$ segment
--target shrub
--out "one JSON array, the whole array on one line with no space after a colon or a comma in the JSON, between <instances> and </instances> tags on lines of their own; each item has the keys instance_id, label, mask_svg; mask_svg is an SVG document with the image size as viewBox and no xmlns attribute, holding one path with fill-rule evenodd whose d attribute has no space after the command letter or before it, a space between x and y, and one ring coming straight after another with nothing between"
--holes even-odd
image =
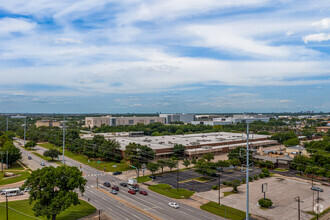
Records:
<instances>
[{"instance_id":1,"label":"shrub","mask_svg":"<svg viewBox=\"0 0 330 220\"><path fill-rule=\"evenodd\" d=\"M270 173L264 173L264 177L270 177Z\"/></svg>"},{"instance_id":2,"label":"shrub","mask_svg":"<svg viewBox=\"0 0 330 220\"><path fill-rule=\"evenodd\" d=\"M269 170L267 168L263 168L262 171L262 173L269 173Z\"/></svg>"},{"instance_id":3,"label":"shrub","mask_svg":"<svg viewBox=\"0 0 330 220\"><path fill-rule=\"evenodd\" d=\"M260 173L259 176L260 178L264 178L264 174L262 173Z\"/></svg>"},{"instance_id":4,"label":"shrub","mask_svg":"<svg viewBox=\"0 0 330 220\"><path fill-rule=\"evenodd\" d=\"M262 198L261 200L260 198L258 202L261 207L267 208L271 207L273 203L270 199L266 198L267 199Z\"/></svg>"},{"instance_id":5,"label":"shrub","mask_svg":"<svg viewBox=\"0 0 330 220\"><path fill-rule=\"evenodd\" d=\"M212 188L212 190L217 190L218 189L218 185L213 185Z\"/></svg>"},{"instance_id":6,"label":"shrub","mask_svg":"<svg viewBox=\"0 0 330 220\"><path fill-rule=\"evenodd\" d=\"M227 185L227 182L225 181L222 182L223 185Z\"/></svg>"},{"instance_id":7,"label":"shrub","mask_svg":"<svg viewBox=\"0 0 330 220\"><path fill-rule=\"evenodd\" d=\"M246 183L246 179L242 179L242 184L245 184Z\"/></svg>"},{"instance_id":8,"label":"shrub","mask_svg":"<svg viewBox=\"0 0 330 220\"><path fill-rule=\"evenodd\" d=\"M250 175L249 177L249 182L252 182L253 180L253 179Z\"/></svg>"},{"instance_id":9,"label":"shrub","mask_svg":"<svg viewBox=\"0 0 330 220\"><path fill-rule=\"evenodd\" d=\"M258 175L254 175L254 180L257 180L258 179Z\"/></svg>"}]
</instances>

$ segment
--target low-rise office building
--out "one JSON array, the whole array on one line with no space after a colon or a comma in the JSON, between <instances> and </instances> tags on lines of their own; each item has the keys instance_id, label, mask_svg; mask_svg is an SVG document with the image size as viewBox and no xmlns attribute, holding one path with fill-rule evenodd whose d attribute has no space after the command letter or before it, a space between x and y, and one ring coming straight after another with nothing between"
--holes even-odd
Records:
<instances>
[{"instance_id":1,"label":"low-rise office building","mask_svg":"<svg viewBox=\"0 0 330 220\"><path fill-rule=\"evenodd\" d=\"M159 117L161 117L165 118L165 124L170 124L172 122L177 122L190 123L195 120L195 114L185 113L177 113L175 114L160 114Z\"/></svg>"},{"instance_id":2,"label":"low-rise office building","mask_svg":"<svg viewBox=\"0 0 330 220\"><path fill-rule=\"evenodd\" d=\"M233 115L233 117L223 117L213 118L212 121L205 121L203 120L190 122L193 124L198 125L196 124L211 125L211 126L218 125L225 125L241 123L251 123L255 121L258 121L269 122L270 117L268 117L261 115Z\"/></svg>"},{"instance_id":3,"label":"low-rise office building","mask_svg":"<svg viewBox=\"0 0 330 220\"><path fill-rule=\"evenodd\" d=\"M132 125L143 124L147 125L147 124L159 122L161 123L165 123L165 118L161 117L139 117L135 116L129 117L124 116L118 117L113 117L110 115L106 116L98 117L85 117L85 127L93 128L94 127L100 127L103 125L113 126L126 125Z\"/></svg>"},{"instance_id":4,"label":"low-rise office building","mask_svg":"<svg viewBox=\"0 0 330 220\"><path fill-rule=\"evenodd\" d=\"M37 126L35 127L42 127L40 126L51 127L60 127L62 126L62 122L58 121L48 120L38 120L35 125Z\"/></svg>"}]
</instances>

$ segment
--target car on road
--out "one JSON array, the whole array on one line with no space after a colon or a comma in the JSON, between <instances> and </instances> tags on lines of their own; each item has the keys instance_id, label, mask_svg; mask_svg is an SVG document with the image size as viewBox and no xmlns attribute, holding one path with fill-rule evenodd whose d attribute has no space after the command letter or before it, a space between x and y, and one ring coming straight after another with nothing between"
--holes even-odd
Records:
<instances>
[{"instance_id":1,"label":"car on road","mask_svg":"<svg viewBox=\"0 0 330 220\"><path fill-rule=\"evenodd\" d=\"M123 173L120 171L116 171L112 173L114 174L112 175L119 175Z\"/></svg>"},{"instance_id":2,"label":"car on road","mask_svg":"<svg viewBox=\"0 0 330 220\"><path fill-rule=\"evenodd\" d=\"M169 204L167 204L171 207L176 209L180 207L179 206L176 202L169 202Z\"/></svg>"},{"instance_id":3,"label":"car on road","mask_svg":"<svg viewBox=\"0 0 330 220\"><path fill-rule=\"evenodd\" d=\"M40 165L42 166L45 166L45 163L43 162L42 161Z\"/></svg>"},{"instance_id":4,"label":"car on road","mask_svg":"<svg viewBox=\"0 0 330 220\"><path fill-rule=\"evenodd\" d=\"M143 195L147 195L149 194L145 191L140 191L139 193Z\"/></svg>"},{"instance_id":5,"label":"car on road","mask_svg":"<svg viewBox=\"0 0 330 220\"><path fill-rule=\"evenodd\" d=\"M134 190L136 192L140 191L139 190L139 188L138 187L130 186L129 188L130 190Z\"/></svg>"},{"instance_id":6,"label":"car on road","mask_svg":"<svg viewBox=\"0 0 330 220\"><path fill-rule=\"evenodd\" d=\"M131 194L136 194L135 190L131 189L127 192Z\"/></svg>"},{"instance_id":7,"label":"car on road","mask_svg":"<svg viewBox=\"0 0 330 220\"><path fill-rule=\"evenodd\" d=\"M110 193L115 195L118 194L118 191L113 189L110 191Z\"/></svg>"},{"instance_id":8,"label":"car on road","mask_svg":"<svg viewBox=\"0 0 330 220\"><path fill-rule=\"evenodd\" d=\"M121 182L120 185L124 187L127 187L128 184L125 182Z\"/></svg>"},{"instance_id":9,"label":"car on road","mask_svg":"<svg viewBox=\"0 0 330 220\"><path fill-rule=\"evenodd\" d=\"M33 158L30 156L28 156L28 160L31 160Z\"/></svg>"},{"instance_id":10,"label":"car on road","mask_svg":"<svg viewBox=\"0 0 330 220\"><path fill-rule=\"evenodd\" d=\"M107 187L111 187L111 184L108 182L104 182L103 185Z\"/></svg>"},{"instance_id":11,"label":"car on road","mask_svg":"<svg viewBox=\"0 0 330 220\"><path fill-rule=\"evenodd\" d=\"M152 179L156 179L156 177L157 176L153 175L148 176Z\"/></svg>"},{"instance_id":12,"label":"car on road","mask_svg":"<svg viewBox=\"0 0 330 220\"><path fill-rule=\"evenodd\" d=\"M316 191L323 192L323 189L322 189L318 187L313 186L311 189L311 190Z\"/></svg>"},{"instance_id":13,"label":"car on road","mask_svg":"<svg viewBox=\"0 0 330 220\"><path fill-rule=\"evenodd\" d=\"M119 191L119 187L115 185L115 186L112 187L113 190Z\"/></svg>"}]
</instances>

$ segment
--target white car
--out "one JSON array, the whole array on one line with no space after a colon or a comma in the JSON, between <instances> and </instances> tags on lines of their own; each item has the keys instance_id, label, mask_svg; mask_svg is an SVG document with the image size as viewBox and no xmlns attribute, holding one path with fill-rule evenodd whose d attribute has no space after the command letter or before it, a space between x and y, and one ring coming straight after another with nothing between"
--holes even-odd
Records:
<instances>
[{"instance_id":1,"label":"white car","mask_svg":"<svg viewBox=\"0 0 330 220\"><path fill-rule=\"evenodd\" d=\"M175 202L169 202L168 205L173 208L177 208L175 209L179 208L179 205Z\"/></svg>"}]
</instances>

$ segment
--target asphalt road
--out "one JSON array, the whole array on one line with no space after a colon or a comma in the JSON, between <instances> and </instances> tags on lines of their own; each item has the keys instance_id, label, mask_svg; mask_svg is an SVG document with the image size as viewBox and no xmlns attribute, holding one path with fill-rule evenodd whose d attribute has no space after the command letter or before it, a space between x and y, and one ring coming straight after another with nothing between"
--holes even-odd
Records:
<instances>
[{"instance_id":1,"label":"asphalt road","mask_svg":"<svg viewBox=\"0 0 330 220\"><path fill-rule=\"evenodd\" d=\"M98 178L99 187L103 182L107 181L114 185L118 185L120 190L117 196L129 203L162 219L198 220L203 219L203 220L222 219L218 216L212 214L189 206L179 202L180 208L176 209L169 207L168 203L174 200L148 190L148 196L144 196L140 194L132 195L127 192L128 191L127 187L119 186L119 184L122 180L114 176L73 160L69 158L65 158L66 164L70 166L82 167L82 171L88 181L85 188L86 192L84 194L84 199L90 198L90 203L98 209L100 209L110 216L115 219L151 219L150 217L134 209L103 193L96 189L97 181L96 183L97 176ZM23 155L23 162L27 165L33 167L41 167L40 164L42 160L28 151L20 147ZM46 150L38 145L36 148L39 153ZM57 167L57 163L45 163L47 166L52 165ZM24 160L28 155L32 156L33 160Z\"/></svg>"}]
</instances>

